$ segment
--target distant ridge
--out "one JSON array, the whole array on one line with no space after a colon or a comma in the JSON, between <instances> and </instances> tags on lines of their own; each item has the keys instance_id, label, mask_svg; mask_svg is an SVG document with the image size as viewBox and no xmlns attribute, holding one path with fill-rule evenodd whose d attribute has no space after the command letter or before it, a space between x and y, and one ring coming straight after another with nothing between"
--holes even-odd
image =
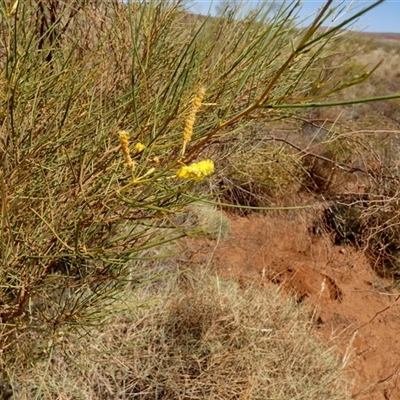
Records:
<instances>
[{"instance_id":1,"label":"distant ridge","mask_svg":"<svg viewBox=\"0 0 400 400\"><path fill-rule=\"evenodd\" d=\"M400 44L400 33L395 33L375 32L352 32L355 33L355 34L365 38L370 37L374 38L376 40L388 43L399 44Z\"/></svg>"}]
</instances>

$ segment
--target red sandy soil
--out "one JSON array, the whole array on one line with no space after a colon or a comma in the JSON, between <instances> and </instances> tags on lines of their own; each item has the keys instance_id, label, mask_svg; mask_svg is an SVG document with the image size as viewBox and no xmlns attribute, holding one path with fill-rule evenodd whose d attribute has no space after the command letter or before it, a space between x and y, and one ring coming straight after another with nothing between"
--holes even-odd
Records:
<instances>
[{"instance_id":1,"label":"red sandy soil","mask_svg":"<svg viewBox=\"0 0 400 400\"><path fill-rule=\"evenodd\" d=\"M228 239L216 241L211 240L190 242L191 261L195 263L204 261L217 270L221 277L235 277L241 280L263 285L279 284L295 295L298 301L310 305L315 323L314 331L326 341L333 340L337 347L341 356L347 363L346 369L353 384L352 398L361 400L393 400L400 399L400 291L396 290L392 282L379 277L373 270L363 253L349 246L335 246L329 234L314 234L311 228L312 224L310 214L300 212L283 215L273 214L262 215L254 213L247 217L229 216L231 231Z\"/></svg>"}]
</instances>

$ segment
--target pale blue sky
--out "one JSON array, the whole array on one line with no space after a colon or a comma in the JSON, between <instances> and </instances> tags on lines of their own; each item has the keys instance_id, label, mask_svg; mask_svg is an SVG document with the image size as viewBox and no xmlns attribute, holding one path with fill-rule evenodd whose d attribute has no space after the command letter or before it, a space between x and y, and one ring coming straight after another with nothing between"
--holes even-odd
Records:
<instances>
[{"instance_id":1,"label":"pale blue sky","mask_svg":"<svg viewBox=\"0 0 400 400\"><path fill-rule=\"evenodd\" d=\"M400 0L387 0L363 16L357 26L358 30L363 30L369 32L385 32L400 33ZM312 14L326 2L319 0L303 0L302 2L303 6L300 15L302 19ZM193 0L197 4L190 10L197 12L206 14L210 7L211 0ZM353 0L352 3L354 7L358 10L363 6L367 6L373 3L373 1L361 0ZM338 4L348 5L351 1L345 0L335 3ZM245 0L246 4L257 4L257 0ZM218 0L213 0L213 4L217 4Z\"/></svg>"}]
</instances>

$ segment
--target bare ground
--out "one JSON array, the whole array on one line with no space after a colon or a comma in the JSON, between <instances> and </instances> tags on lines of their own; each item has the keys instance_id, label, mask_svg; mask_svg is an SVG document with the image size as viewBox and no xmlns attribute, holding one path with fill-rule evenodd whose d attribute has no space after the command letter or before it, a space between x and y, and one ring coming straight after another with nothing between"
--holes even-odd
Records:
<instances>
[{"instance_id":1,"label":"bare ground","mask_svg":"<svg viewBox=\"0 0 400 400\"><path fill-rule=\"evenodd\" d=\"M316 212L298 212L284 215L271 213L266 215L254 214L247 217L229 216L231 232L227 240L188 240L182 243L186 248L185 256L189 265L206 264L212 267L223 277L236 277L245 284L280 285L296 297L299 303L303 302L310 306L311 316L315 322L314 332L325 340L334 340L340 354L347 362L347 373L353 384L352 398L363 400L389 400L400 399L400 345L399 341L400 319L400 293L392 282L377 276L364 254L350 246L335 246L329 235L312 228Z\"/></svg>"}]
</instances>

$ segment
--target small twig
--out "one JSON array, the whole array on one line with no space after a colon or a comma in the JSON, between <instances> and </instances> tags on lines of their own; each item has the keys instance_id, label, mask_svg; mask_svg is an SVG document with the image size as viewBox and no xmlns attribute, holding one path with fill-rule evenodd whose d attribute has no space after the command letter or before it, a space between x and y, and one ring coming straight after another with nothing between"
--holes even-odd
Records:
<instances>
[{"instance_id":1,"label":"small twig","mask_svg":"<svg viewBox=\"0 0 400 400\"><path fill-rule=\"evenodd\" d=\"M45 223L59 241L69 250L73 252L74 252L74 249L73 249L65 242L61 239L55 231L53 227L41 216L32 208L30 206L30 210L35 214L41 219L43 223Z\"/></svg>"},{"instance_id":2,"label":"small twig","mask_svg":"<svg viewBox=\"0 0 400 400\"><path fill-rule=\"evenodd\" d=\"M275 141L282 142L294 148L299 151L303 154L305 155L314 157L330 163L336 166L341 169L351 173L358 171L367 174L369 172L361 168L355 167L350 166L346 164L337 162L331 159L306 150L295 144L283 138L279 138L272 136L271 135L270 140Z\"/></svg>"},{"instance_id":3,"label":"small twig","mask_svg":"<svg viewBox=\"0 0 400 400\"><path fill-rule=\"evenodd\" d=\"M400 295L398 295L394 301L390 305L379 311L367 322L361 325L352 331L351 334L355 334L353 333L361 329L372 322L377 316L383 313L388 310L400 299Z\"/></svg>"},{"instance_id":4,"label":"small twig","mask_svg":"<svg viewBox=\"0 0 400 400\"><path fill-rule=\"evenodd\" d=\"M380 384L387 382L392 379L395 375L397 375L400 369L400 365L399 364L391 374L384 378L379 380L356 393L350 398L354 399L358 397L358 396L364 393L368 390L379 385Z\"/></svg>"}]
</instances>

